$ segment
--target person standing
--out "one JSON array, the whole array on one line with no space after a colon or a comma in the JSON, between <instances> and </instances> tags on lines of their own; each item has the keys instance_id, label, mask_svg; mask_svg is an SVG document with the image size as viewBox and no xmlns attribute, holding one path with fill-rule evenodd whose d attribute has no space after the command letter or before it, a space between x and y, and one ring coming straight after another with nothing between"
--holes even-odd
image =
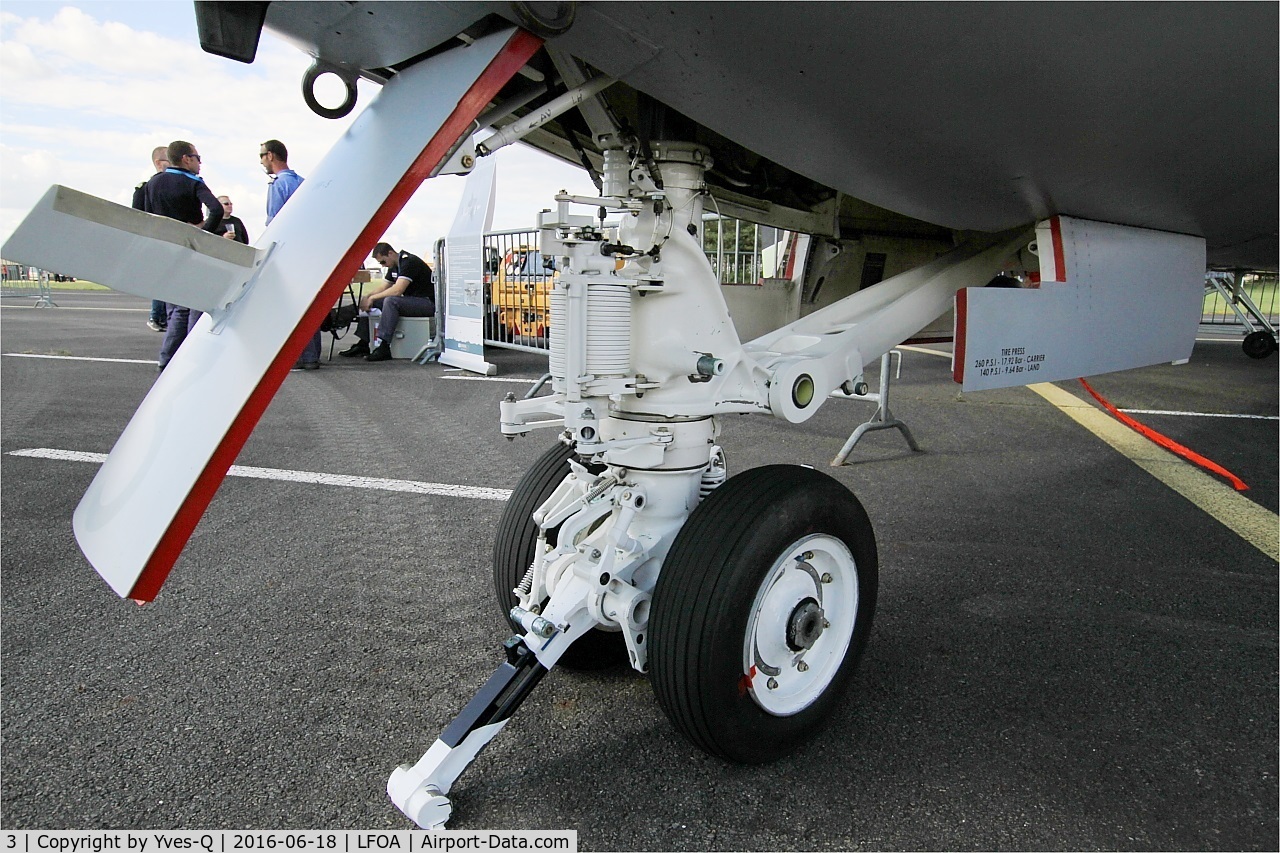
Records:
<instances>
[{"instance_id":1,"label":"person standing","mask_svg":"<svg viewBox=\"0 0 1280 853\"><path fill-rule=\"evenodd\" d=\"M167 324L166 304L163 300L153 299L151 302L150 315L146 325L152 330L158 332L165 332ZM155 173L163 172L170 164L167 153L167 146L159 146L153 149L151 157ZM135 187L132 199L132 208L138 210L145 210L145 188L148 181L143 181Z\"/></svg>"},{"instance_id":2,"label":"person standing","mask_svg":"<svg viewBox=\"0 0 1280 853\"><path fill-rule=\"evenodd\" d=\"M211 233L219 233L224 214L223 207L199 175L202 164L200 154L190 142L175 139L167 148L168 167L151 178L143 188L143 202L145 211L197 226ZM158 360L159 370L164 369L199 318L201 313L173 303L166 303L167 327Z\"/></svg>"},{"instance_id":3,"label":"person standing","mask_svg":"<svg viewBox=\"0 0 1280 853\"><path fill-rule=\"evenodd\" d=\"M273 138L260 144L260 162L270 179L267 198L267 214L266 223L269 225L287 201L305 180L288 166L288 148L280 141ZM292 370L313 370L319 368L319 359L321 348L321 333L318 327Z\"/></svg>"},{"instance_id":4,"label":"person standing","mask_svg":"<svg viewBox=\"0 0 1280 853\"><path fill-rule=\"evenodd\" d=\"M389 243L379 242L373 249L373 258L388 270L381 288L361 298L359 308L366 313L373 307L381 307L378 335L370 349L368 326L357 328L358 343L339 354L346 357L364 355L367 361L376 362L391 359L390 344L401 316L412 317L432 317L435 312L433 277L431 269L421 258L406 251L397 252Z\"/></svg>"},{"instance_id":5,"label":"person standing","mask_svg":"<svg viewBox=\"0 0 1280 853\"><path fill-rule=\"evenodd\" d=\"M223 209L224 215L222 222L223 236L244 244L249 244L247 229L241 219L233 215L233 204L229 197L224 195L217 197Z\"/></svg>"}]
</instances>

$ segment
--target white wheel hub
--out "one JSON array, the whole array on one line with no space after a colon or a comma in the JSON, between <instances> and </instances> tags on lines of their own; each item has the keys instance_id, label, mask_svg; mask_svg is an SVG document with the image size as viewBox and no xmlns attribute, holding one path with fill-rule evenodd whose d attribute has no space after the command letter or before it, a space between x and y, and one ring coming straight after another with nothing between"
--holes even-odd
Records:
<instances>
[{"instance_id":1,"label":"white wheel hub","mask_svg":"<svg viewBox=\"0 0 1280 853\"><path fill-rule=\"evenodd\" d=\"M850 645L857 616L858 602L857 568L851 552L841 540L825 534L815 534L796 541L775 562L760 587L751 608L743 649L743 672L752 697L763 710L776 716L790 716L803 710L823 695L843 662Z\"/></svg>"}]
</instances>

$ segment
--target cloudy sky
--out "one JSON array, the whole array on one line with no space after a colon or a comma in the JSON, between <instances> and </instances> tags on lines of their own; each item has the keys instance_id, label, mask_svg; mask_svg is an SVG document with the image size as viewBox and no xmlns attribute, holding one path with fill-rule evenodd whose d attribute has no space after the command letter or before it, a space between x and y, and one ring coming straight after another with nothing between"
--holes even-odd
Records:
<instances>
[{"instance_id":1,"label":"cloudy sky","mask_svg":"<svg viewBox=\"0 0 1280 853\"><path fill-rule=\"evenodd\" d=\"M311 58L265 32L254 64L246 65L204 53L199 47L192 3L167 0L45 0L36 2L5 1L0 7L0 180L0 238L6 238L51 184L61 184L128 205L134 186L151 175L150 150L177 138L194 142L203 157L202 175L214 193L230 195L253 240L264 228L266 180L256 157L261 140L279 138L290 148L290 165L305 178L379 88L360 80L360 100L353 114L336 122L314 116L301 100L300 82ZM516 143L497 153L498 183L495 229L532 227L537 211L553 206L552 195L561 189L594 196L594 188L583 172ZM444 176L425 183L384 237L394 245L427 256L435 239L447 233L461 197L464 177ZM317 95L324 104L341 100L318 87Z\"/></svg>"}]
</instances>

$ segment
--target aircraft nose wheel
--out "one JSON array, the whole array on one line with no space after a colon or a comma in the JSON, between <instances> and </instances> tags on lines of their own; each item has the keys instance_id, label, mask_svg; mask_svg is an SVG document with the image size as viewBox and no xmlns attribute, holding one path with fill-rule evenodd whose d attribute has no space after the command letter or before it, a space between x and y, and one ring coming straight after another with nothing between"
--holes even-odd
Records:
<instances>
[{"instance_id":1,"label":"aircraft nose wheel","mask_svg":"<svg viewBox=\"0 0 1280 853\"><path fill-rule=\"evenodd\" d=\"M795 466L765 466L736 475L709 495L692 513L673 544L657 581L650 624L650 674L657 699L674 726L701 749L739 763L761 763L785 756L824 726L851 680L870 631L879 580L874 533L862 505L843 485L823 473Z\"/></svg>"}]
</instances>

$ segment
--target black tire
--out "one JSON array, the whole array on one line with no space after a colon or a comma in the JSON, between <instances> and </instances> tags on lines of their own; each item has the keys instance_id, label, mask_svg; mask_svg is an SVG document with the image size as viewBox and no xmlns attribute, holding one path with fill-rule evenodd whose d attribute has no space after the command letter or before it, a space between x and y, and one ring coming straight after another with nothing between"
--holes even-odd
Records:
<instances>
[{"instance_id":1,"label":"black tire","mask_svg":"<svg viewBox=\"0 0 1280 853\"><path fill-rule=\"evenodd\" d=\"M1271 334L1263 330L1258 330L1247 335L1244 339L1242 346L1244 353L1252 359L1264 359L1277 350L1277 341Z\"/></svg>"},{"instance_id":2,"label":"black tire","mask_svg":"<svg viewBox=\"0 0 1280 853\"><path fill-rule=\"evenodd\" d=\"M749 470L727 480L695 509L674 542L657 580L649 626L649 672L658 702L676 729L702 750L735 762L753 764L780 759L822 729L839 703L853 675L870 632L878 584L878 562L873 530L863 507L843 485L828 476L806 467L775 465ZM766 591L783 587L782 582L764 583L779 572L800 572L806 562L782 562L794 548L822 542L823 556L842 542L854 569L836 583L856 591L856 603L837 614L833 595L824 600L832 626L848 623L847 648L836 626L825 628L806 654L821 649L827 663L818 663L829 676L782 674L814 691L810 697L802 690L794 701L807 704L779 713L765 709L769 679L744 663L751 611ZM792 609L789 625L801 624L802 608ZM779 633L761 626L759 637ZM821 584L813 581L821 600Z\"/></svg>"},{"instance_id":3,"label":"black tire","mask_svg":"<svg viewBox=\"0 0 1280 853\"><path fill-rule=\"evenodd\" d=\"M501 614L515 631L522 631L509 617L510 609L519 602L513 591L533 562L539 529L532 519L532 513L545 502L569 472L567 461L573 454L573 448L557 442L537 459L520 480L506 504L497 529L493 554L493 575L495 596ZM593 629L571 645L558 662L560 666L578 670L598 670L625 663L630 659L621 633ZM594 473L599 473L601 466L587 466ZM553 530L548 536L555 543Z\"/></svg>"}]
</instances>

